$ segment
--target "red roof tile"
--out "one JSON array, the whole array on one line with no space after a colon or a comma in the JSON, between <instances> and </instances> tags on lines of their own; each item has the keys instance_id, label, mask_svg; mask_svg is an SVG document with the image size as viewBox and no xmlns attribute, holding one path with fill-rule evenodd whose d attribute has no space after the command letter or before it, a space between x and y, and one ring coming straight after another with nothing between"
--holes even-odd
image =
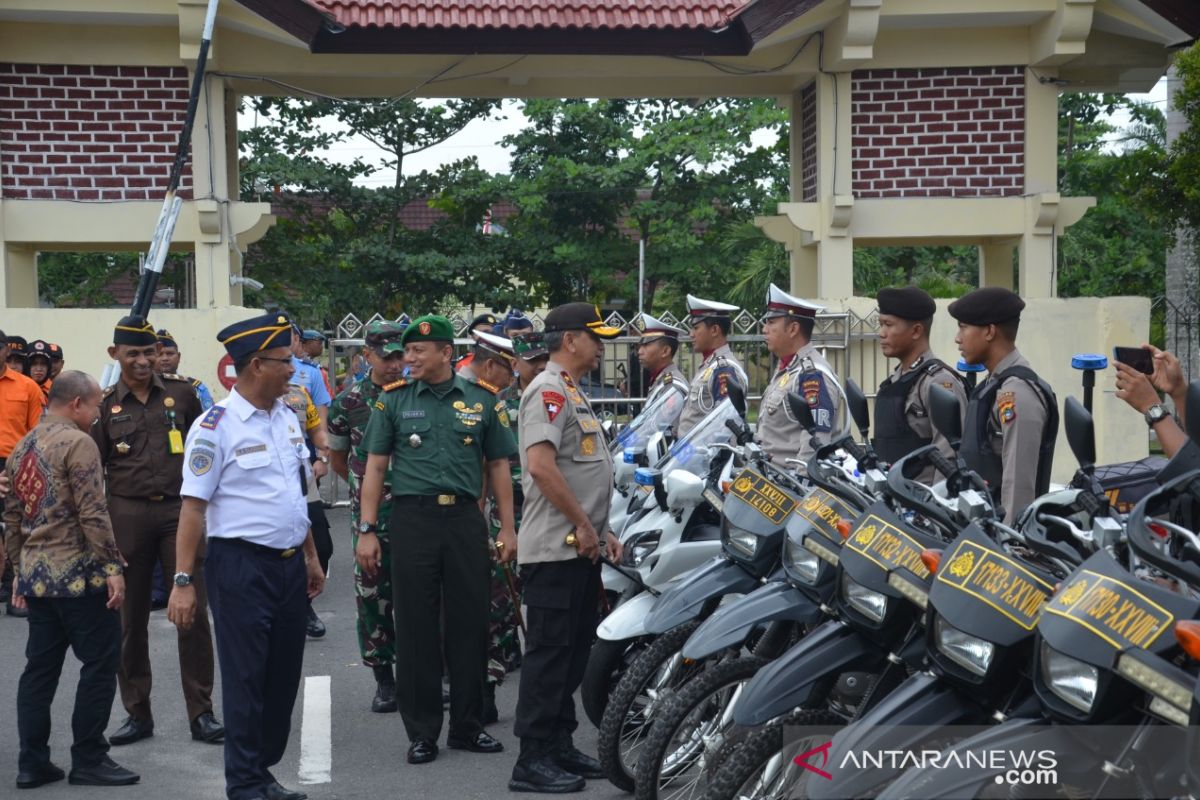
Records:
<instances>
[{"instance_id":1,"label":"red roof tile","mask_svg":"<svg viewBox=\"0 0 1200 800\"><path fill-rule=\"evenodd\" d=\"M711 30L727 26L735 15L753 0L305 0L308 4L330 15L343 27L448 29L572 29L579 30L690 29Z\"/></svg>"}]
</instances>

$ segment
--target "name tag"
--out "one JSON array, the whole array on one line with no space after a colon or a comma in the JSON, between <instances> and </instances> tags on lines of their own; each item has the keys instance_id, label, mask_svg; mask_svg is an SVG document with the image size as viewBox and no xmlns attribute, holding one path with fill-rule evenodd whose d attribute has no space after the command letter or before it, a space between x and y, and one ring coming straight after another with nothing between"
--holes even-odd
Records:
<instances>
[{"instance_id":1,"label":"name tag","mask_svg":"<svg viewBox=\"0 0 1200 800\"><path fill-rule=\"evenodd\" d=\"M1027 631L1034 628L1042 607L1053 592L1053 587L1013 560L969 541L961 541L946 561L947 566L936 574L936 580L973 596L1007 617Z\"/></svg>"},{"instance_id":2,"label":"name tag","mask_svg":"<svg viewBox=\"0 0 1200 800\"><path fill-rule=\"evenodd\" d=\"M402 419L421 419L426 417L426 410L408 410L402 412Z\"/></svg>"},{"instance_id":3,"label":"name tag","mask_svg":"<svg viewBox=\"0 0 1200 800\"><path fill-rule=\"evenodd\" d=\"M870 515L860 523L847 541L846 545L884 569L905 568L922 580L926 580L931 576L921 559L922 547L907 534L876 516Z\"/></svg>"},{"instance_id":4,"label":"name tag","mask_svg":"<svg viewBox=\"0 0 1200 800\"><path fill-rule=\"evenodd\" d=\"M1148 648L1174 621L1173 615L1130 586L1106 576L1084 569L1049 602L1044 611L1062 617L1083 626L1116 649L1125 649L1129 647Z\"/></svg>"},{"instance_id":5,"label":"name tag","mask_svg":"<svg viewBox=\"0 0 1200 800\"><path fill-rule=\"evenodd\" d=\"M235 449L235 459L239 467L247 469L260 468L270 463L270 455L266 444L258 444Z\"/></svg>"},{"instance_id":6,"label":"name tag","mask_svg":"<svg viewBox=\"0 0 1200 800\"><path fill-rule=\"evenodd\" d=\"M110 423L115 423L132 420L132 415L130 414L123 414L110 417Z\"/></svg>"}]
</instances>

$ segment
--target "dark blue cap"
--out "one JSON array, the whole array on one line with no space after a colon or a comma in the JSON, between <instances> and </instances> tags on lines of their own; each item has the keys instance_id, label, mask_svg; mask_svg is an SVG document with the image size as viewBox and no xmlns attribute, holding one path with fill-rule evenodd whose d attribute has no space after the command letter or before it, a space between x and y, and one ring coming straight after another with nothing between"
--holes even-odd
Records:
<instances>
[{"instance_id":1,"label":"dark blue cap","mask_svg":"<svg viewBox=\"0 0 1200 800\"><path fill-rule=\"evenodd\" d=\"M291 346L292 323L284 314L267 314L242 321L226 327L217 334L217 339L225 348L230 357L236 362L254 353L274 348Z\"/></svg>"}]
</instances>

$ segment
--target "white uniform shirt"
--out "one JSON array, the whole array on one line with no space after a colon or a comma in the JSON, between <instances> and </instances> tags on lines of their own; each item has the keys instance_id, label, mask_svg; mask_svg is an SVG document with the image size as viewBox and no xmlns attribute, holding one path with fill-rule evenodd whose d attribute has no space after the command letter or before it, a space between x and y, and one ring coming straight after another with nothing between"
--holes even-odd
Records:
<instances>
[{"instance_id":1,"label":"white uniform shirt","mask_svg":"<svg viewBox=\"0 0 1200 800\"><path fill-rule=\"evenodd\" d=\"M307 536L309 521L301 477L306 481L309 468L303 433L291 408L277 399L269 412L257 408L234 390L192 425L186 440L181 495L207 501L206 521L208 538L240 538L259 545L279 549L299 547Z\"/></svg>"}]
</instances>

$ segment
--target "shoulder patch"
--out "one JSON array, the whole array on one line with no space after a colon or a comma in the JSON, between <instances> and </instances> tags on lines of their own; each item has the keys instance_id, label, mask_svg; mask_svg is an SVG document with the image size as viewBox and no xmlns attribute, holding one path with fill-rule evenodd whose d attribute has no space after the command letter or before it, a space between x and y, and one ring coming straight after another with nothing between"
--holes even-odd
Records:
<instances>
[{"instance_id":1,"label":"shoulder patch","mask_svg":"<svg viewBox=\"0 0 1200 800\"><path fill-rule=\"evenodd\" d=\"M1001 423L1006 426L1012 423L1017 419L1017 415L1015 397L1015 393L1010 391L998 392L996 403L996 409Z\"/></svg>"},{"instance_id":2,"label":"shoulder patch","mask_svg":"<svg viewBox=\"0 0 1200 800\"><path fill-rule=\"evenodd\" d=\"M502 401L495 403L494 410L500 423L505 427L511 427L511 421L508 414L507 405Z\"/></svg>"},{"instance_id":3,"label":"shoulder patch","mask_svg":"<svg viewBox=\"0 0 1200 800\"><path fill-rule=\"evenodd\" d=\"M224 406L214 405L208 411L199 423L200 427L212 430L216 428L219 422L226 410Z\"/></svg>"},{"instance_id":4,"label":"shoulder patch","mask_svg":"<svg viewBox=\"0 0 1200 800\"><path fill-rule=\"evenodd\" d=\"M566 398L561 394L551 391L542 391L542 401L546 411L548 421L553 422L560 413L566 402Z\"/></svg>"},{"instance_id":5,"label":"shoulder patch","mask_svg":"<svg viewBox=\"0 0 1200 800\"><path fill-rule=\"evenodd\" d=\"M389 392L403 387L409 385L409 380L404 377L382 387L382 391Z\"/></svg>"}]
</instances>

